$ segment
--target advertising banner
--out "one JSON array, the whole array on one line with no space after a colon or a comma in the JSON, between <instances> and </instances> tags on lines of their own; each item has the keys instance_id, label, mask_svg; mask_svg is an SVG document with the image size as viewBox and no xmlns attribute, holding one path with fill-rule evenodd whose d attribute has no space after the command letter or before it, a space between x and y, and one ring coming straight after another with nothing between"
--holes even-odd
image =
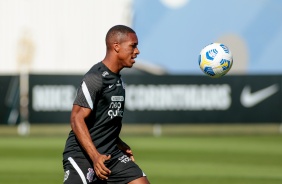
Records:
<instances>
[{"instance_id":1,"label":"advertising banner","mask_svg":"<svg viewBox=\"0 0 282 184\"><path fill-rule=\"evenodd\" d=\"M126 87L126 102L123 122L128 123L270 123L280 123L282 120L282 91L281 93L282 76L278 75L250 76L227 76L217 79L212 79L205 76L190 76L168 75L161 76L141 75L126 75L122 77ZM80 82L82 76L68 75L30 75L30 94L29 117L31 122L38 123L68 123L69 121L72 104L76 94L76 89Z\"/></svg>"},{"instance_id":2,"label":"advertising banner","mask_svg":"<svg viewBox=\"0 0 282 184\"><path fill-rule=\"evenodd\" d=\"M19 77L17 76L0 76L0 124L6 124L13 125L19 122L20 117L19 108Z\"/></svg>"},{"instance_id":3,"label":"advertising banner","mask_svg":"<svg viewBox=\"0 0 282 184\"><path fill-rule=\"evenodd\" d=\"M78 86L82 77L83 76L75 75L30 75L29 80L29 121L32 123L68 123L70 119L70 114L72 107L73 101L75 97L76 93L76 89Z\"/></svg>"},{"instance_id":4,"label":"advertising banner","mask_svg":"<svg viewBox=\"0 0 282 184\"><path fill-rule=\"evenodd\" d=\"M131 76L126 79L126 111L124 117L125 122L140 122L144 123L148 122L161 123L185 123L189 122L194 123L246 123L269 122L281 122L282 108L281 76L227 76L217 79L212 79L205 76Z\"/></svg>"}]
</instances>

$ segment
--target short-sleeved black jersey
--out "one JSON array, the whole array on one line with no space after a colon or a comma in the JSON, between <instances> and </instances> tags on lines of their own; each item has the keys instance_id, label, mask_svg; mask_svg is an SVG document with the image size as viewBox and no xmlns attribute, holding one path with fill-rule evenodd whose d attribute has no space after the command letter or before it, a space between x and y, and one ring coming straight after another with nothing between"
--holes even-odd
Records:
<instances>
[{"instance_id":1,"label":"short-sleeved black jersey","mask_svg":"<svg viewBox=\"0 0 282 184\"><path fill-rule=\"evenodd\" d=\"M85 74L77 91L77 95L73 104L92 109L90 116L85 121L94 144L99 153L109 155L111 155L111 158L116 158L122 155L121 151L117 147L116 142L120 132L122 124L121 122L123 117L125 97L125 91L121 76L112 72L101 62L96 64ZM64 160L69 157L88 158L87 154L80 145L73 131L70 131L63 154Z\"/></svg>"}]
</instances>

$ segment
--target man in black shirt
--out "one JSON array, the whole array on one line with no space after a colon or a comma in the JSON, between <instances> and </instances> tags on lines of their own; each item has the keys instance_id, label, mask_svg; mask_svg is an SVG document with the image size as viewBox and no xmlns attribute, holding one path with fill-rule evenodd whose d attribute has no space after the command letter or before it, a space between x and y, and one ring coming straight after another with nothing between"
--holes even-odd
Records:
<instances>
[{"instance_id":1,"label":"man in black shirt","mask_svg":"<svg viewBox=\"0 0 282 184\"><path fill-rule=\"evenodd\" d=\"M120 139L119 135L121 130L125 99L125 89L119 72L126 67L131 68L135 62L135 59L140 52L137 47L138 43L138 39L135 31L128 27L123 25L118 25L111 28L106 35L106 55L104 60L94 65L84 76L78 89L71 114L71 130L67 139L63 156L63 162L65 174L64 180L64 184L110 183L121 184L129 183L130 184L149 184L146 176L134 161L133 154L129 146Z\"/></svg>"}]
</instances>

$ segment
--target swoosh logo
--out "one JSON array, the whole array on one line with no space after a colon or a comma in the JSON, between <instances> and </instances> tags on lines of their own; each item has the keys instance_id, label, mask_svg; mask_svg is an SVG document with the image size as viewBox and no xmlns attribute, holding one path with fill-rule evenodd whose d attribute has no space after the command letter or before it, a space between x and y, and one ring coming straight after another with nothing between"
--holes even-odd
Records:
<instances>
[{"instance_id":1,"label":"swoosh logo","mask_svg":"<svg viewBox=\"0 0 282 184\"><path fill-rule=\"evenodd\" d=\"M108 86L110 87L108 88L111 88L115 85L113 84Z\"/></svg>"},{"instance_id":2,"label":"swoosh logo","mask_svg":"<svg viewBox=\"0 0 282 184\"><path fill-rule=\"evenodd\" d=\"M278 84L274 84L270 86L262 89L255 92L251 93L251 87L249 86L245 86L242 91L240 99L242 105L247 108L250 108L256 105L273 95L277 92L279 91L279 86Z\"/></svg>"}]
</instances>

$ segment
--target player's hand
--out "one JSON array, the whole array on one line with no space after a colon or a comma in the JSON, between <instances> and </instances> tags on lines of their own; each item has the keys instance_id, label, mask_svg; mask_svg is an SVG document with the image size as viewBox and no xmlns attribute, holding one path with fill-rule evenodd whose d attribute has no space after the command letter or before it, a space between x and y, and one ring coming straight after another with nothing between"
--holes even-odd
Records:
<instances>
[{"instance_id":1,"label":"player's hand","mask_svg":"<svg viewBox=\"0 0 282 184\"><path fill-rule=\"evenodd\" d=\"M131 150L130 146L128 146L125 142L124 143L121 139L118 144L118 148L124 152L129 158L130 156L130 159L134 162L135 161L132 150Z\"/></svg>"},{"instance_id":2,"label":"player's hand","mask_svg":"<svg viewBox=\"0 0 282 184\"><path fill-rule=\"evenodd\" d=\"M132 161L135 162L135 161L132 150L129 148L130 149L126 149L125 152L127 156L129 156Z\"/></svg>"},{"instance_id":3,"label":"player's hand","mask_svg":"<svg viewBox=\"0 0 282 184\"><path fill-rule=\"evenodd\" d=\"M111 171L105 166L104 162L108 160L110 160L111 156L112 155L105 156L107 155L98 155L100 156L96 157L94 161L93 161L95 173L99 179L100 178L102 180L108 179L108 175L110 175Z\"/></svg>"}]
</instances>

